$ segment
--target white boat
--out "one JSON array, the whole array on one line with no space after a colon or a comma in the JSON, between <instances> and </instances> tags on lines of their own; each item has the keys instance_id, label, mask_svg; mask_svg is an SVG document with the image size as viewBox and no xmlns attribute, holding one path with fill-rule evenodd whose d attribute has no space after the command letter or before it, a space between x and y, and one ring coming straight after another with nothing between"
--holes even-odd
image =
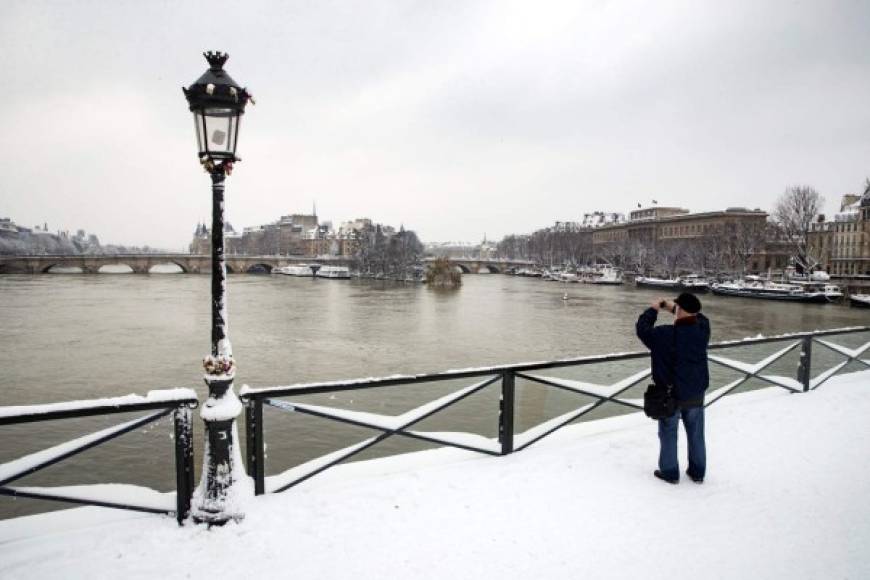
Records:
<instances>
[{"instance_id":1,"label":"white boat","mask_svg":"<svg viewBox=\"0 0 870 580\"><path fill-rule=\"evenodd\" d=\"M852 307L863 308L870 308L870 294L851 294L849 297L850 304Z\"/></svg>"},{"instance_id":2,"label":"white boat","mask_svg":"<svg viewBox=\"0 0 870 580\"><path fill-rule=\"evenodd\" d=\"M595 268L584 273L582 280L584 283L604 285L619 285L623 284L622 270L606 265Z\"/></svg>"},{"instance_id":3,"label":"white boat","mask_svg":"<svg viewBox=\"0 0 870 580\"><path fill-rule=\"evenodd\" d=\"M277 268L273 268L272 273L300 277L314 277L314 269L310 266L303 264L301 265L290 265Z\"/></svg>"},{"instance_id":4,"label":"white boat","mask_svg":"<svg viewBox=\"0 0 870 580\"><path fill-rule=\"evenodd\" d=\"M322 266L316 273L316 277L336 279L348 279L351 277L349 268L344 266Z\"/></svg>"},{"instance_id":5,"label":"white boat","mask_svg":"<svg viewBox=\"0 0 870 580\"><path fill-rule=\"evenodd\" d=\"M651 277L639 276L635 278L636 285L639 287L660 288L669 289L677 289L680 287L680 283L678 279L664 279Z\"/></svg>"},{"instance_id":6,"label":"white boat","mask_svg":"<svg viewBox=\"0 0 870 580\"><path fill-rule=\"evenodd\" d=\"M826 303L830 301L824 291L805 289L801 285L793 283L779 283L766 280L761 280L754 277L748 277L743 280L714 284L710 287L715 295L730 296L798 302L819 303Z\"/></svg>"},{"instance_id":7,"label":"white boat","mask_svg":"<svg viewBox=\"0 0 870 580\"><path fill-rule=\"evenodd\" d=\"M637 286L650 288L667 289L678 291L680 290L695 293L703 293L707 292L710 286L708 281L700 276L695 274L691 274L682 277L666 279L639 276L635 280Z\"/></svg>"},{"instance_id":8,"label":"white boat","mask_svg":"<svg viewBox=\"0 0 870 580\"><path fill-rule=\"evenodd\" d=\"M708 291L710 286L708 280L696 274L688 274L690 275L683 276L678 279L680 284L679 288L685 291L695 293L704 293Z\"/></svg>"}]
</instances>

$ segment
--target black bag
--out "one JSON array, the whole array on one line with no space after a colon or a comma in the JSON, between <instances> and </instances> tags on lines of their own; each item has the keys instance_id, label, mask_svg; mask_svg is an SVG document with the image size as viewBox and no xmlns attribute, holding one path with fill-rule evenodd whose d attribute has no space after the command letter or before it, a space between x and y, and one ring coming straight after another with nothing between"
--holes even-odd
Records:
<instances>
[{"instance_id":1,"label":"black bag","mask_svg":"<svg viewBox=\"0 0 870 580\"><path fill-rule=\"evenodd\" d=\"M644 413L652 419L657 420L663 419L671 416L676 412L677 406L676 400L672 394L672 389L669 387L662 387L650 383L644 395Z\"/></svg>"},{"instance_id":2,"label":"black bag","mask_svg":"<svg viewBox=\"0 0 870 580\"><path fill-rule=\"evenodd\" d=\"M677 411L677 402L674 396L674 387L670 386L659 386L655 384L649 384L644 395L644 413L652 419L657 420L663 419L671 416ZM676 368L676 326L674 326L671 345L672 377L675 376Z\"/></svg>"}]
</instances>

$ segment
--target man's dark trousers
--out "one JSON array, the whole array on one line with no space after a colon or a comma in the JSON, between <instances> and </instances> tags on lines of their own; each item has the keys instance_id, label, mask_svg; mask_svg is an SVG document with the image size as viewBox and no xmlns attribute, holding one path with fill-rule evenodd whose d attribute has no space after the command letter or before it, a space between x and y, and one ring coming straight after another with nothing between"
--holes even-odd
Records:
<instances>
[{"instance_id":1,"label":"man's dark trousers","mask_svg":"<svg viewBox=\"0 0 870 580\"><path fill-rule=\"evenodd\" d=\"M693 479L704 479L706 464L706 456L704 436L704 406L679 409L670 417L659 420L659 433L660 445L659 468L665 478L678 481L680 474L677 447L679 420L681 415L687 436L689 462L688 473Z\"/></svg>"}]
</instances>

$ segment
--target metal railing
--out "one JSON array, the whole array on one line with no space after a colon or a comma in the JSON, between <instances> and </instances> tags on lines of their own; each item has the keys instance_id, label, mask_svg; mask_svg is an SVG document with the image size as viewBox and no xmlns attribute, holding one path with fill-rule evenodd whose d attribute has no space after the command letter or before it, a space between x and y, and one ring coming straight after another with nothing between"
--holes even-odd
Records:
<instances>
[{"instance_id":1,"label":"metal railing","mask_svg":"<svg viewBox=\"0 0 870 580\"><path fill-rule=\"evenodd\" d=\"M437 373L259 388L244 387L240 395L245 406L247 472L253 478L256 495L282 492L394 436L398 436L498 456L520 451L608 403L642 411L642 400L620 397L627 391L651 376L651 370L640 371L610 385L596 385L578 381L541 375L539 371L649 358L649 352L644 351L514 365L508 365ZM707 393L704 402L706 408L754 378L794 393L805 392L818 388L854 361L870 368L870 361L859 358L870 348L870 341L854 349L830 342L826 337L870 332L870 327L862 326L714 343L708 347L708 360L721 367L742 373L742 377ZM379 435L312 460L267 478L265 472L264 407L332 420L341 423L381 431ZM385 415L282 400L287 397L354 391L452 380L473 379L478 382L399 415ZM498 436L496 440L470 433L432 433L410 429L416 424L495 383L501 384L498 414ZM594 402L586 404L537 425L520 434L515 434L516 378L593 398ZM722 350L773 343L788 343L783 348L757 363L746 363L719 355ZM813 342L847 358L812 378L811 359ZM795 378L762 374L765 370L799 347L801 348L800 361Z\"/></svg>"},{"instance_id":2,"label":"metal railing","mask_svg":"<svg viewBox=\"0 0 870 580\"><path fill-rule=\"evenodd\" d=\"M643 400L626 398L624 394L651 376L647 368L606 386L541 374L548 370L647 359L650 353L643 351L426 374L307 384L256 389L243 387L241 397L245 405L246 460L257 495L284 491L394 436L497 456L518 452L607 404L640 411ZM47 500L163 514L174 514L180 525L189 514L194 485L192 411L199 404L192 391L180 394L156 391L154 397L108 399L26 407L0 407L0 426L143 411L152 413L0 465L0 495ZM141 501L145 494L132 494L140 501L120 501L117 496L100 496L99 486L78 486L74 491L43 487L13 487L8 484L171 414L174 422L176 489L174 506L167 496L157 501ZM855 349L831 342L828 337L870 332L870 326L863 326L716 343L709 346L708 361L743 376L706 394L704 404L709 407L753 378L797 394L818 388L854 362L870 369L870 361L860 357L870 349L870 340ZM381 432L377 435L266 478L265 469L264 408L321 418ZM473 378L472 384L398 415L386 415L283 400L283 398L448 381ZM499 384L498 435L495 439L468 432L432 432L416 430L412 427L494 384ZM520 432L515 434L516 379L551 387L594 400ZM757 363L746 363L720 355L723 350L782 342L785 346ZM772 375L763 372L799 347L801 356L795 378ZM843 358L840 362L812 377L812 351L814 343ZM149 488L137 487L133 490L154 493Z\"/></svg>"},{"instance_id":3,"label":"metal railing","mask_svg":"<svg viewBox=\"0 0 870 580\"><path fill-rule=\"evenodd\" d=\"M179 525L188 516L193 492L193 438L191 412L199 403L194 395L161 397L161 391L153 391L148 397L108 399L23 407L0 407L0 426L144 411L156 411L143 416L5 463L0 464L0 495L34 499L49 500L152 513L175 515ZM142 501L145 495L140 492L154 493L150 488L135 488L131 497L139 496L133 501L120 501L116 495L101 495L99 486L80 486L61 494L53 487L12 487L8 484L165 417L173 415L176 482L175 502L159 500Z\"/></svg>"}]
</instances>

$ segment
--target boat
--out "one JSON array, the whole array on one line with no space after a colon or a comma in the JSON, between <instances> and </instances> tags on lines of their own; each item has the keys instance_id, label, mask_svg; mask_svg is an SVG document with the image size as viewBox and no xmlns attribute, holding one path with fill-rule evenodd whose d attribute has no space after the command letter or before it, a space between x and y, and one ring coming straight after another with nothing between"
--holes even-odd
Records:
<instances>
[{"instance_id":1,"label":"boat","mask_svg":"<svg viewBox=\"0 0 870 580\"><path fill-rule=\"evenodd\" d=\"M542 272L540 271L527 268L523 268L518 270L516 274L517 276L526 277L542 277Z\"/></svg>"},{"instance_id":2,"label":"boat","mask_svg":"<svg viewBox=\"0 0 870 580\"><path fill-rule=\"evenodd\" d=\"M843 298L844 294L840 288L834 284L823 282L810 282L792 281L789 283L797 285L809 292L823 292L829 301L836 301Z\"/></svg>"},{"instance_id":3,"label":"boat","mask_svg":"<svg viewBox=\"0 0 870 580\"><path fill-rule=\"evenodd\" d=\"M789 283L780 283L763 280L751 276L743 280L713 284L711 288L713 293L720 296L733 296L737 297L811 303L828 303L830 300L824 291L806 289L799 284Z\"/></svg>"},{"instance_id":4,"label":"boat","mask_svg":"<svg viewBox=\"0 0 870 580\"><path fill-rule=\"evenodd\" d=\"M635 279L637 286L642 287L661 289L665 289L695 293L704 293L708 291L710 287L709 282L704 278L696 274L690 274L681 277L664 279L651 277L646 277L640 276Z\"/></svg>"},{"instance_id":5,"label":"boat","mask_svg":"<svg viewBox=\"0 0 870 580\"><path fill-rule=\"evenodd\" d=\"M314 277L316 268L305 264L298 265L290 265L271 269L273 274L278 274L301 277Z\"/></svg>"},{"instance_id":6,"label":"boat","mask_svg":"<svg viewBox=\"0 0 870 580\"><path fill-rule=\"evenodd\" d=\"M677 290L680 286L679 280L675 278L671 279L664 279L651 277L639 276L635 278L636 286L640 287Z\"/></svg>"},{"instance_id":7,"label":"boat","mask_svg":"<svg viewBox=\"0 0 870 580\"><path fill-rule=\"evenodd\" d=\"M705 293L709 290L710 285L707 279L696 274L690 274L679 278L679 288L687 292L696 293Z\"/></svg>"},{"instance_id":8,"label":"boat","mask_svg":"<svg viewBox=\"0 0 870 580\"><path fill-rule=\"evenodd\" d=\"M349 268L344 266L322 266L316 273L316 277L335 279L348 279L351 277Z\"/></svg>"},{"instance_id":9,"label":"boat","mask_svg":"<svg viewBox=\"0 0 870 580\"><path fill-rule=\"evenodd\" d=\"M870 308L870 294L851 294L849 297L850 306L858 308Z\"/></svg>"},{"instance_id":10,"label":"boat","mask_svg":"<svg viewBox=\"0 0 870 580\"><path fill-rule=\"evenodd\" d=\"M594 268L585 272L582 277L582 281L589 284L610 285L619 285L623 284L622 270L609 265Z\"/></svg>"},{"instance_id":11,"label":"boat","mask_svg":"<svg viewBox=\"0 0 870 580\"><path fill-rule=\"evenodd\" d=\"M569 283L576 283L580 281L579 277L575 273L563 271L558 274L558 281Z\"/></svg>"}]
</instances>

